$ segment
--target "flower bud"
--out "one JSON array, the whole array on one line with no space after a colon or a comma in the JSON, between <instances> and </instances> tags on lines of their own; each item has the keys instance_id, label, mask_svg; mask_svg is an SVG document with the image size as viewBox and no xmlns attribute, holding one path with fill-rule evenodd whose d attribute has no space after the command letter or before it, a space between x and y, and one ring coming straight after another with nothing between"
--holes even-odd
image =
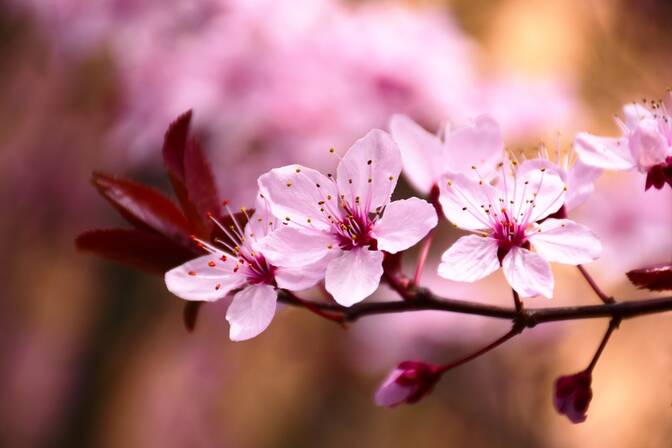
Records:
<instances>
[{"instance_id":1,"label":"flower bud","mask_svg":"<svg viewBox=\"0 0 672 448\"><path fill-rule=\"evenodd\" d=\"M415 403L431 391L433 387L441 376L441 372L436 366L416 361L404 361L397 366L387 377L377 390L374 398L375 402L378 406L393 407L403 403Z\"/></svg>"},{"instance_id":2,"label":"flower bud","mask_svg":"<svg viewBox=\"0 0 672 448\"><path fill-rule=\"evenodd\" d=\"M586 420L587 416L586 414L592 397L591 382L592 380L591 371L585 370L575 374L560 377L555 381L554 402L554 406L559 413L566 415L572 423L580 423Z\"/></svg>"}]
</instances>

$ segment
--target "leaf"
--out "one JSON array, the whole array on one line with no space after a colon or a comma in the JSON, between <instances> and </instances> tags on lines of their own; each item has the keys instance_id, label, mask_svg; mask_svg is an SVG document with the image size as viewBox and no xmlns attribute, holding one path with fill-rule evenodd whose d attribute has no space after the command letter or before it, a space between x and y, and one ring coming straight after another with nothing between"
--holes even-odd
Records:
<instances>
[{"instance_id":1,"label":"leaf","mask_svg":"<svg viewBox=\"0 0 672 448\"><path fill-rule=\"evenodd\" d=\"M163 153L164 163L169 173L181 181L184 177L184 153L185 153L192 115L192 111L189 110L178 117L169 127L164 137Z\"/></svg>"},{"instance_id":2,"label":"leaf","mask_svg":"<svg viewBox=\"0 0 672 448\"><path fill-rule=\"evenodd\" d=\"M188 332L192 332L195 328L197 322L198 316L204 302L191 301L187 301L184 306L183 311L183 320L185 327Z\"/></svg>"},{"instance_id":3,"label":"leaf","mask_svg":"<svg viewBox=\"0 0 672 448\"><path fill-rule=\"evenodd\" d=\"M189 236L192 232L191 226L182 213L172 201L155 189L124 179L115 177L101 173L94 173L92 177L92 183L98 190L122 215L126 220L139 229L158 232L170 239L178 242L186 247L191 247Z\"/></svg>"},{"instance_id":4,"label":"leaf","mask_svg":"<svg viewBox=\"0 0 672 448\"><path fill-rule=\"evenodd\" d=\"M629 271L627 275L631 282L641 289L648 289L654 291L659 291L672 290L672 263L666 263Z\"/></svg>"},{"instance_id":5,"label":"leaf","mask_svg":"<svg viewBox=\"0 0 672 448\"><path fill-rule=\"evenodd\" d=\"M184 180L190 201L195 207L201 217L207 216L209 212L218 217L221 205L218 192L209 163L204 156L200 146L196 140L190 139L187 144L186 150L184 154Z\"/></svg>"},{"instance_id":6,"label":"leaf","mask_svg":"<svg viewBox=\"0 0 672 448\"><path fill-rule=\"evenodd\" d=\"M161 274L197 256L196 250L191 251L160 235L143 230L129 229L105 229L101 230L93 230L82 233L75 240L76 246L80 251L90 252L102 257L149 272Z\"/></svg>"}]
</instances>

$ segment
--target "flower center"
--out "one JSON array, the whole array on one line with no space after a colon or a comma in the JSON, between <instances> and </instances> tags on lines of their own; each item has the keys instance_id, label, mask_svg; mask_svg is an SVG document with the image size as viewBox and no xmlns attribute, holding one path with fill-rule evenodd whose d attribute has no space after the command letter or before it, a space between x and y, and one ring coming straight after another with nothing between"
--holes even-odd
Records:
<instances>
[{"instance_id":1,"label":"flower center","mask_svg":"<svg viewBox=\"0 0 672 448\"><path fill-rule=\"evenodd\" d=\"M501 264L503 259L513 247L522 247L528 249L530 248L530 244L526 236L527 223L520 223L514 220L510 219L509 215L506 209L501 209L501 215L496 215L494 219L494 224L492 227L492 232L490 236L496 240L498 245L498 258Z\"/></svg>"},{"instance_id":2,"label":"flower center","mask_svg":"<svg viewBox=\"0 0 672 448\"><path fill-rule=\"evenodd\" d=\"M344 201L342 205L344 216L340 220L332 218L330 220L333 230L337 237L339 242L339 246L344 250L349 250L357 247L376 246L376 241L371 235L371 231L377 215L372 218L360 210L353 210Z\"/></svg>"}]
</instances>

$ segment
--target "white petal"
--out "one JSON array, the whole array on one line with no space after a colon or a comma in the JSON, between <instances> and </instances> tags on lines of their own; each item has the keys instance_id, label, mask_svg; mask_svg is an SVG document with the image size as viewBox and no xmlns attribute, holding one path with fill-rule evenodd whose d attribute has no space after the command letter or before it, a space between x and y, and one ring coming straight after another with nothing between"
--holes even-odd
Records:
<instances>
[{"instance_id":1,"label":"white petal","mask_svg":"<svg viewBox=\"0 0 672 448\"><path fill-rule=\"evenodd\" d=\"M307 266L288 268L279 266L275 272L275 279L279 288L287 289L293 291L299 291L310 288L316 284L324 278L328 259L325 259L321 261Z\"/></svg>"},{"instance_id":2,"label":"white petal","mask_svg":"<svg viewBox=\"0 0 672 448\"><path fill-rule=\"evenodd\" d=\"M623 108L623 111L625 119L625 124L630 130L634 130L641 121L650 119L654 118L649 109L639 104L635 103L626 104Z\"/></svg>"},{"instance_id":3,"label":"white petal","mask_svg":"<svg viewBox=\"0 0 672 448\"><path fill-rule=\"evenodd\" d=\"M274 287L266 284L255 284L247 287L235 294L234 298L227 311L226 318L230 325L230 339L233 341L240 341L249 339L258 335L268 327L274 316L276 308L277 297L277 293Z\"/></svg>"},{"instance_id":4,"label":"white petal","mask_svg":"<svg viewBox=\"0 0 672 448\"><path fill-rule=\"evenodd\" d=\"M487 115L481 115L468 125L446 130L444 144L446 159L443 167L449 167L451 171L466 173L472 172L472 166L477 167L477 174L486 177L493 173L496 165L502 158L504 146L499 125L494 119Z\"/></svg>"},{"instance_id":5,"label":"white petal","mask_svg":"<svg viewBox=\"0 0 672 448\"><path fill-rule=\"evenodd\" d=\"M424 237L430 230L436 226L438 220L434 207L426 201L413 197L408 199L391 202L385 209L383 216L374 226L372 234L378 243L378 249L393 253L404 250L414 245Z\"/></svg>"},{"instance_id":6,"label":"white petal","mask_svg":"<svg viewBox=\"0 0 672 448\"><path fill-rule=\"evenodd\" d=\"M521 297L528 297L540 295L551 298L553 293L554 281L549 263L540 256L526 249L518 247L513 247L503 259L502 266L504 274L512 288L518 292Z\"/></svg>"},{"instance_id":7,"label":"white petal","mask_svg":"<svg viewBox=\"0 0 672 448\"><path fill-rule=\"evenodd\" d=\"M274 169L259 177L258 182L260 193L268 200L271 211L279 220L292 226L320 229L324 230L329 229L330 225L326 216L330 214L341 217L338 205L338 194L336 184L318 171L298 165L289 165Z\"/></svg>"},{"instance_id":8,"label":"white petal","mask_svg":"<svg viewBox=\"0 0 672 448\"><path fill-rule=\"evenodd\" d=\"M338 241L331 233L311 230L294 228L287 226L282 226L253 244L254 249L260 253L275 266L298 267L314 263L330 255L336 255L339 250Z\"/></svg>"},{"instance_id":9,"label":"white petal","mask_svg":"<svg viewBox=\"0 0 672 448\"><path fill-rule=\"evenodd\" d=\"M640 169L644 171L653 166L665 161L668 148L667 138L660 131L658 124L654 119L641 121L629 138L629 147L632 155Z\"/></svg>"},{"instance_id":10,"label":"white petal","mask_svg":"<svg viewBox=\"0 0 672 448\"><path fill-rule=\"evenodd\" d=\"M573 166L569 170L567 174L567 182L568 190L565 199L565 206L567 211L571 210L579 206L590 196L594 190L594 182L602 173L601 169L589 166L579 160L575 162Z\"/></svg>"},{"instance_id":11,"label":"white petal","mask_svg":"<svg viewBox=\"0 0 672 448\"><path fill-rule=\"evenodd\" d=\"M449 172L439 181L440 195L439 199L443 212L447 219L457 226L467 230L478 230L490 227L490 218L486 212L488 208L498 209L497 199L499 195L496 189L486 183L475 181L462 174Z\"/></svg>"},{"instance_id":12,"label":"white petal","mask_svg":"<svg viewBox=\"0 0 672 448\"><path fill-rule=\"evenodd\" d=\"M587 227L567 219L549 219L538 225L538 231L529 236L529 240L538 254L548 261L574 265L586 263L593 261L599 257L602 250L602 246L598 238Z\"/></svg>"},{"instance_id":13,"label":"white petal","mask_svg":"<svg viewBox=\"0 0 672 448\"><path fill-rule=\"evenodd\" d=\"M404 173L408 178L411 184L419 191L425 194L429 193L432 187L439 179L445 166L443 158L444 149L440 140L437 136L427 131L408 117L404 115L394 115L390 121L390 131L401 152Z\"/></svg>"},{"instance_id":14,"label":"white petal","mask_svg":"<svg viewBox=\"0 0 672 448\"><path fill-rule=\"evenodd\" d=\"M498 269L500 265L497 255L498 247L496 240L492 238L474 235L470 235L459 238L442 256L440 264L438 268L438 274L442 277L450 280L466 282L473 282L485 277Z\"/></svg>"},{"instance_id":15,"label":"white petal","mask_svg":"<svg viewBox=\"0 0 672 448\"><path fill-rule=\"evenodd\" d=\"M164 277L166 285L168 290L182 299L196 301L215 301L221 299L231 291L247 283L244 275L232 272L236 262L230 259L225 262L221 260L219 255L205 255L183 264L167 272ZM209 265L214 263L214 267Z\"/></svg>"},{"instance_id":16,"label":"white petal","mask_svg":"<svg viewBox=\"0 0 672 448\"><path fill-rule=\"evenodd\" d=\"M365 211L374 210L378 207L387 204L395 187L402 167L400 151L388 133L375 129L354 143L341 160L337 169L337 182L339 191L349 204L355 204L358 196Z\"/></svg>"},{"instance_id":17,"label":"white petal","mask_svg":"<svg viewBox=\"0 0 672 448\"><path fill-rule=\"evenodd\" d=\"M350 306L363 300L374 292L378 288L383 271L382 264L384 254L380 251L371 251L364 248L358 248L346 251L339 257L331 261L327 267L325 281L326 290L333 296L336 302L344 306Z\"/></svg>"},{"instance_id":18,"label":"white petal","mask_svg":"<svg viewBox=\"0 0 672 448\"><path fill-rule=\"evenodd\" d=\"M403 403L418 390L418 386L413 384L409 385L403 385L396 381L405 372L400 369L394 369L385 379L376 392L374 396L374 401L378 406L389 407L393 407Z\"/></svg>"},{"instance_id":19,"label":"white petal","mask_svg":"<svg viewBox=\"0 0 672 448\"><path fill-rule=\"evenodd\" d=\"M557 211L565 202L566 183L563 179L564 174L554 164L540 160L529 160L522 163L517 170L515 187L514 205L506 205L518 221L528 215L528 222L535 222Z\"/></svg>"},{"instance_id":20,"label":"white petal","mask_svg":"<svg viewBox=\"0 0 672 448\"><path fill-rule=\"evenodd\" d=\"M618 170L627 170L634 167L634 161L631 155L626 138L621 138L599 137L583 132L576 135L574 143L574 148L581 161L588 165L603 169Z\"/></svg>"}]
</instances>

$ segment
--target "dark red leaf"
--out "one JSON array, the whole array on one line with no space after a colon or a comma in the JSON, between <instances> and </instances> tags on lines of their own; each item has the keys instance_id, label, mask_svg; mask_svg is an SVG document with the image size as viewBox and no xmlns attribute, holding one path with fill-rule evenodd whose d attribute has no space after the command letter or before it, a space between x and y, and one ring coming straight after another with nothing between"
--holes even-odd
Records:
<instances>
[{"instance_id":1,"label":"dark red leaf","mask_svg":"<svg viewBox=\"0 0 672 448\"><path fill-rule=\"evenodd\" d=\"M189 236L192 232L190 225L184 216L174 203L160 192L156 190L131 181L100 173L94 173L92 179L93 184L105 198L115 206L126 220L139 229L155 231L186 246L190 246Z\"/></svg>"},{"instance_id":2,"label":"dark red leaf","mask_svg":"<svg viewBox=\"0 0 672 448\"><path fill-rule=\"evenodd\" d=\"M164 138L163 153L164 163L170 174L180 181L184 180L184 153L185 153L192 115L192 111L189 110L177 118L169 127Z\"/></svg>"},{"instance_id":3,"label":"dark red leaf","mask_svg":"<svg viewBox=\"0 0 672 448\"><path fill-rule=\"evenodd\" d=\"M627 275L631 282L641 289L648 289L654 291L672 290L672 263L666 263L629 271Z\"/></svg>"},{"instance_id":4,"label":"dark red leaf","mask_svg":"<svg viewBox=\"0 0 672 448\"><path fill-rule=\"evenodd\" d=\"M195 207L201 217L207 216L208 211L218 217L221 205L218 192L209 163L204 156L199 144L195 139L189 139L186 150L184 154L184 180L190 201Z\"/></svg>"},{"instance_id":5,"label":"dark red leaf","mask_svg":"<svg viewBox=\"0 0 672 448\"><path fill-rule=\"evenodd\" d=\"M187 301L184 306L183 311L183 321L186 328L188 332L192 332L195 328L198 316L201 308L204 302Z\"/></svg>"},{"instance_id":6,"label":"dark red leaf","mask_svg":"<svg viewBox=\"0 0 672 448\"><path fill-rule=\"evenodd\" d=\"M81 234L76 238L76 247L80 250L90 252L102 257L146 271L157 273L163 273L197 256L196 250L191 251L160 235L143 230L129 229L106 229L88 231Z\"/></svg>"}]
</instances>

